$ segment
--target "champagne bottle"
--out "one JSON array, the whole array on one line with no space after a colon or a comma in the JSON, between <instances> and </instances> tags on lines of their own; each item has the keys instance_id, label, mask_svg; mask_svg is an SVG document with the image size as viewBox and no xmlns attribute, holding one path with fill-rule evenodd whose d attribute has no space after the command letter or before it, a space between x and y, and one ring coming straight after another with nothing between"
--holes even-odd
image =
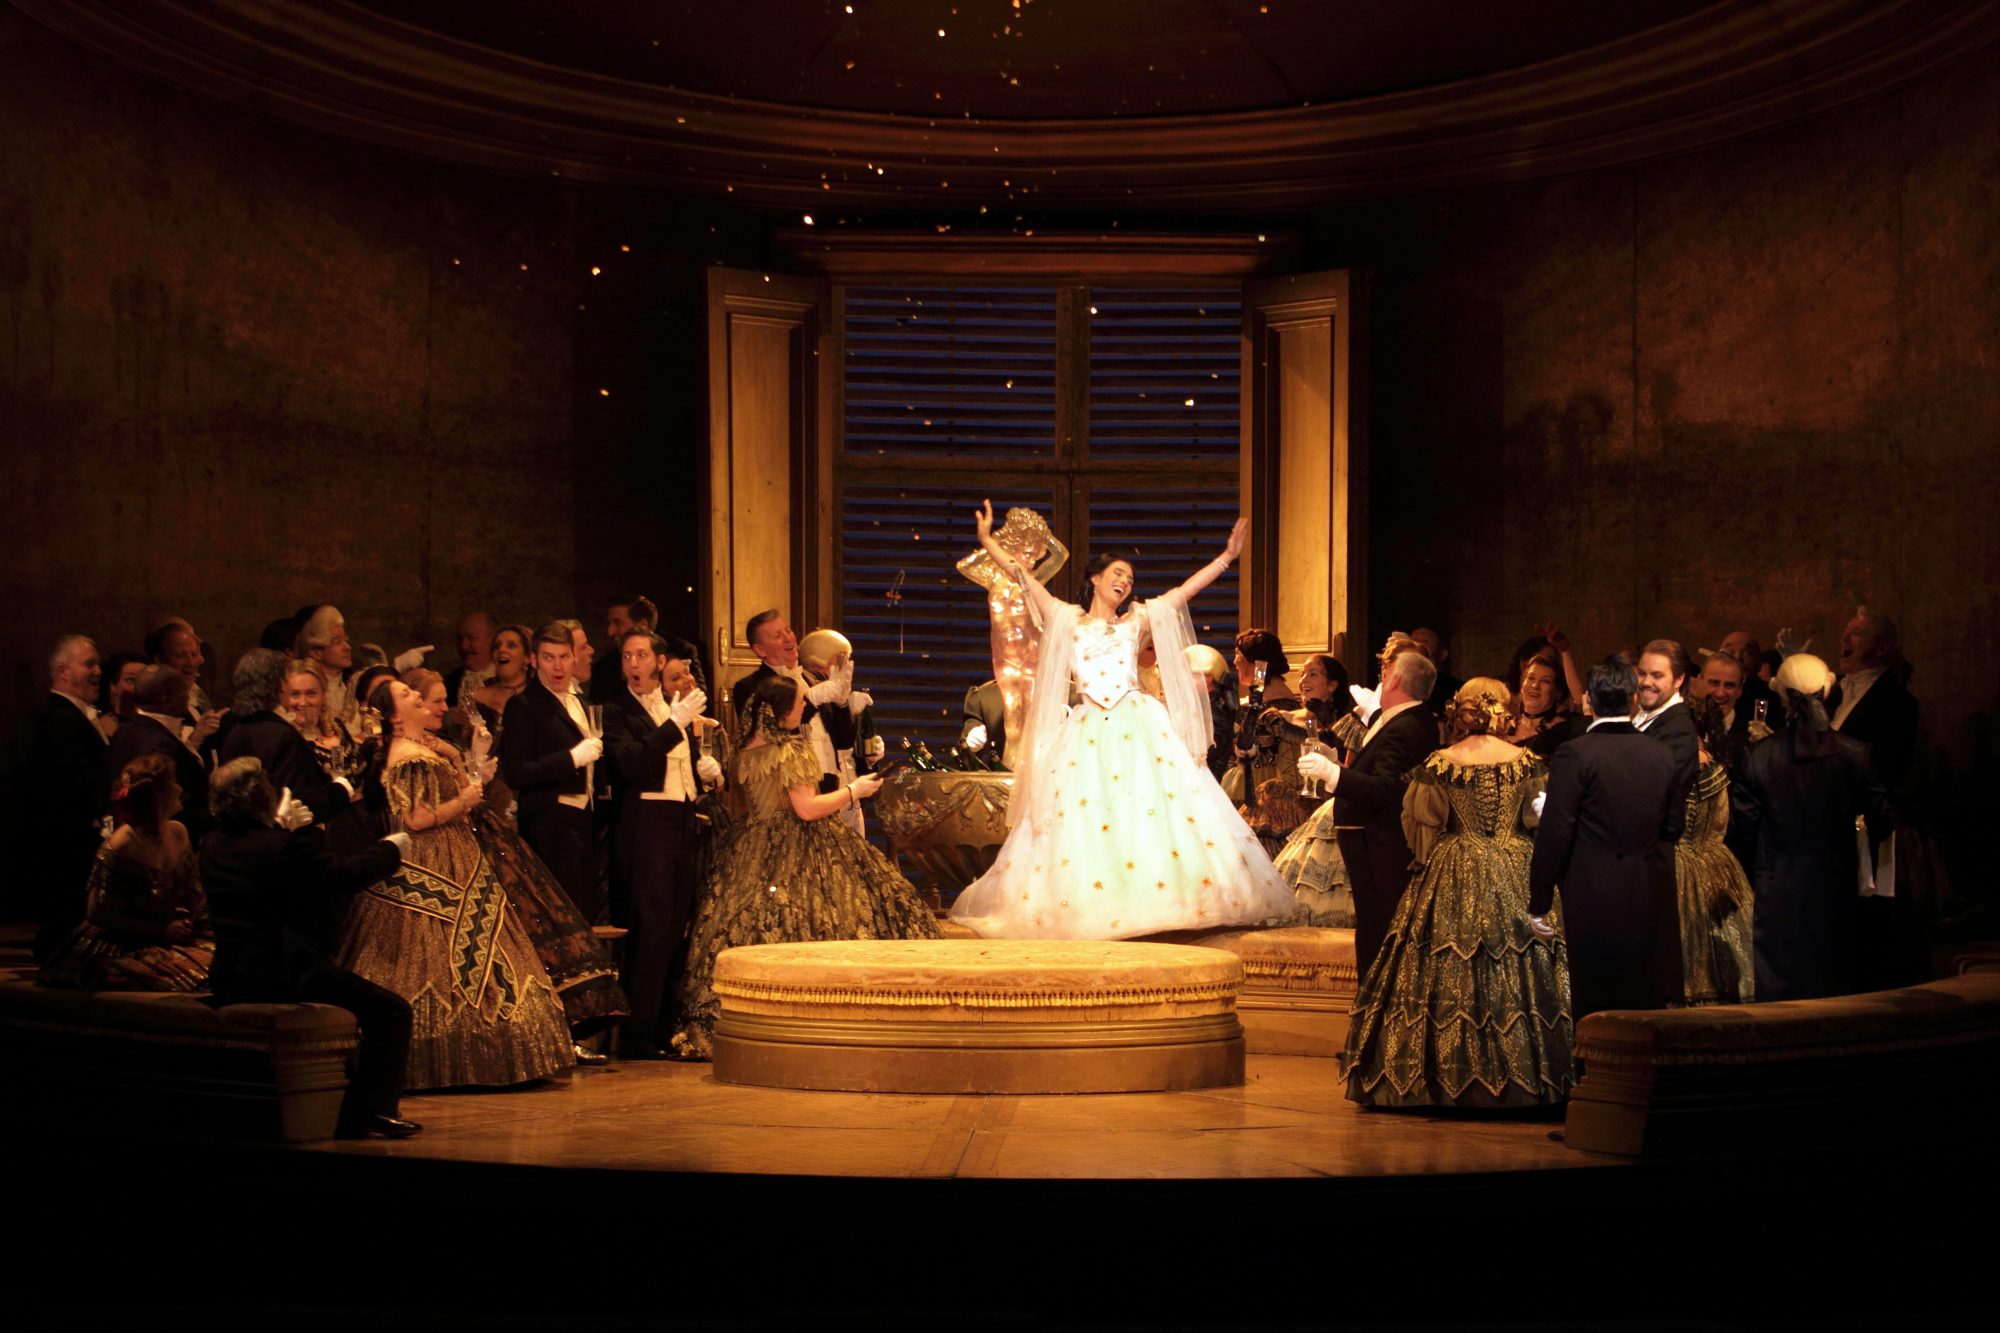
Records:
<instances>
[{"instance_id":1,"label":"champagne bottle","mask_svg":"<svg viewBox=\"0 0 2000 1333\"><path fill-rule=\"evenodd\" d=\"M964 750L959 745L952 745L947 749L945 766L948 771L963 772L973 771L974 765Z\"/></svg>"},{"instance_id":2,"label":"champagne bottle","mask_svg":"<svg viewBox=\"0 0 2000 1333\"><path fill-rule=\"evenodd\" d=\"M937 766L921 742L915 742L908 736L904 736L899 740L905 759L910 769L914 771L934 771Z\"/></svg>"}]
</instances>

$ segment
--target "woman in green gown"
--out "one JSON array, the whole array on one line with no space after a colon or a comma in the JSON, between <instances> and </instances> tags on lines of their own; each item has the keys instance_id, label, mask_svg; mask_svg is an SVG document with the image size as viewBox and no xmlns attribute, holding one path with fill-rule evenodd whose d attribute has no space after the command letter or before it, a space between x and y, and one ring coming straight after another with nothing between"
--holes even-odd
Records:
<instances>
[{"instance_id":1,"label":"woman in green gown","mask_svg":"<svg viewBox=\"0 0 2000 1333\"><path fill-rule=\"evenodd\" d=\"M1404 801L1403 826L1420 868L1400 900L1389 935L1359 986L1346 1051L1347 1097L1368 1106L1478 1109L1525 1108L1560 1103L1574 1083L1568 970L1562 937L1540 941L1525 923L1536 797L1546 781L1546 768L1537 756L1496 736L1506 722L1508 690L1491 678L1474 678L1458 690L1449 715L1454 743L1433 753L1414 773Z\"/></svg>"},{"instance_id":2,"label":"woman in green gown","mask_svg":"<svg viewBox=\"0 0 2000 1333\"><path fill-rule=\"evenodd\" d=\"M674 1050L686 1058L708 1059L719 1002L711 987L716 955L734 946L824 940L941 938L935 915L893 864L835 814L878 791L882 779L868 774L830 793L818 792L821 764L801 730L805 693L788 676L763 676L748 692L743 706L743 742L736 761L736 780L749 808L747 818L717 859L692 928L681 996L682 1026L673 1039Z\"/></svg>"}]
</instances>

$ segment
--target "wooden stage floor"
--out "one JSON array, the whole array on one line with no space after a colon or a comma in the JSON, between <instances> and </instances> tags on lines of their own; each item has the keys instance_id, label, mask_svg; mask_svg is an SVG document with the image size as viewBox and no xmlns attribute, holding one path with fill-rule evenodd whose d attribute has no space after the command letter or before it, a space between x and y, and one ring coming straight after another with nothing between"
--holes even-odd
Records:
<instances>
[{"instance_id":1,"label":"wooden stage floor","mask_svg":"<svg viewBox=\"0 0 2000 1333\"><path fill-rule=\"evenodd\" d=\"M896 1179L1247 1179L1442 1176L1623 1166L1623 1160L1569 1151L1553 1137L1562 1127L1558 1112L1530 1118L1364 1111L1345 1099L1331 1059L1251 1055L1244 1086L1190 1092L1033 1096L926 1096L778 1090L719 1083L706 1063L619 1062L517 1090L408 1096L402 1114L426 1126L415 1140L309 1144L307 1152L577 1169Z\"/></svg>"}]
</instances>

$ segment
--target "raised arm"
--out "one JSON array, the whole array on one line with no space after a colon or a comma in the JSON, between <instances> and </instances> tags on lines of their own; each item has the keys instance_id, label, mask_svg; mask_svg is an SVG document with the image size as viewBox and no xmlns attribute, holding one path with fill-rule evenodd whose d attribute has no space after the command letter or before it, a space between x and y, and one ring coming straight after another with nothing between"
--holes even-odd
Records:
<instances>
[{"instance_id":1,"label":"raised arm","mask_svg":"<svg viewBox=\"0 0 2000 1333\"><path fill-rule=\"evenodd\" d=\"M1056 602L1029 567L1006 552L992 537L993 517L991 502L988 498L975 513L978 539L982 547L997 564L1012 575L1024 589L1038 621L1044 626L1048 624Z\"/></svg>"},{"instance_id":2,"label":"raised arm","mask_svg":"<svg viewBox=\"0 0 2000 1333\"><path fill-rule=\"evenodd\" d=\"M1200 592L1220 577L1239 556L1247 534L1248 519L1240 516L1234 524L1224 552L1192 575L1183 583L1165 595L1179 600L1184 604L1190 602Z\"/></svg>"}]
</instances>

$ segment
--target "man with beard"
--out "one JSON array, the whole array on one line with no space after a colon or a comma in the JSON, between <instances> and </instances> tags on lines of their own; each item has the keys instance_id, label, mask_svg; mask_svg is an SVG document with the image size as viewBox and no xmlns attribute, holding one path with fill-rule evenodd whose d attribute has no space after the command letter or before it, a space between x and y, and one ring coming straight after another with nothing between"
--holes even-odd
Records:
<instances>
[{"instance_id":1,"label":"man with beard","mask_svg":"<svg viewBox=\"0 0 2000 1333\"><path fill-rule=\"evenodd\" d=\"M1554 750L1531 862L1528 925L1540 938L1553 939L1556 929L1547 919L1558 886L1562 894L1562 926L1570 952L1573 1019L1607 1008L1657 1008L1681 998L1682 970L1672 848L1685 825L1685 792L1673 750L1639 733L1629 714L1640 682L1622 657L1610 657L1590 670L1586 687L1595 717L1588 731Z\"/></svg>"}]
</instances>

